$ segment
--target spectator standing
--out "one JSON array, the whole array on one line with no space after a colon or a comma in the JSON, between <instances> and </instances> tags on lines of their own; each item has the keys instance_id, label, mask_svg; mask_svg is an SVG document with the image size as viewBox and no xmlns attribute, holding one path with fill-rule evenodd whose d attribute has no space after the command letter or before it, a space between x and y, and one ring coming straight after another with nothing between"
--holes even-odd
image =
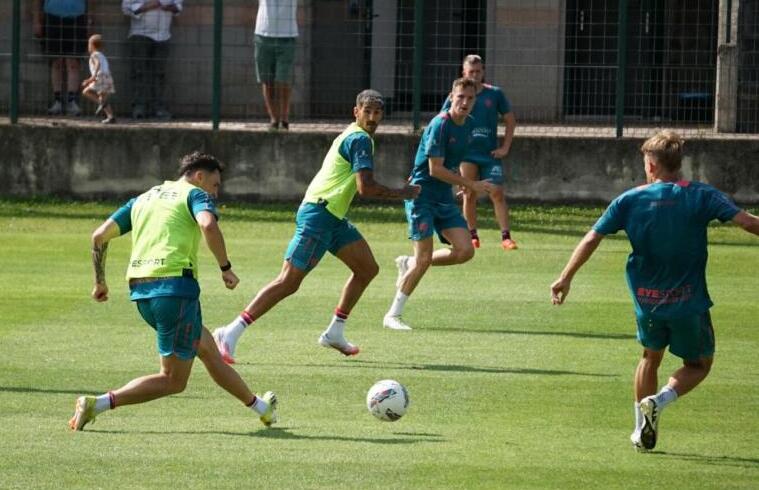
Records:
<instances>
[{"instance_id":1,"label":"spectator standing","mask_svg":"<svg viewBox=\"0 0 759 490\"><path fill-rule=\"evenodd\" d=\"M50 59L50 73L54 99L53 103L48 109L48 115L60 115L64 113L74 116L80 115L81 111L77 102L80 79L80 58L86 54L88 31L87 0L35 0L33 19L34 35L41 40L43 54ZM66 100L64 96L64 70L66 82Z\"/></svg>"},{"instance_id":2,"label":"spectator standing","mask_svg":"<svg viewBox=\"0 0 759 490\"><path fill-rule=\"evenodd\" d=\"M261 84L266 109L270 119L270 130L289 130L289 111L293 66L296 40L298 36L297 18L297 0L259 0L255 29L254 50L257 81Z\"/></svg>"},{"instance_id":3,"label":"spectator standing","mask_svg":"<svg viewBox=\"0 0 759 490\"><path fill-rule=\"evenodd\" d=\"M183 0L122 0L122 12L132 19L128 36L129 44L129 54L131 61L131 79L133 87L132 118L139 119L151 116L161 119L171 119L171 114L165 105L165 88L166 66L169 55L169 41L171 37L171 26L173 18L181 12L183 7Z\"/></svg>"}]
</instances>

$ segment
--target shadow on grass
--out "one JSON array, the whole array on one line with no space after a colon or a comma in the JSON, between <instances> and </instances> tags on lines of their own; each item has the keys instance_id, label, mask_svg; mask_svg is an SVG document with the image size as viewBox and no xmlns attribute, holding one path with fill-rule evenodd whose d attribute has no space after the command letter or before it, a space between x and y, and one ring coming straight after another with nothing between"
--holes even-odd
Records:
<instances>
[{"instance_id":1,"label":"shadow on grass","mask_svg":"<svg viewBox=\"0 0 759 490\"><path fill-rule=\"evenodd\" d=\"M177 431L113 430L89 429L85 432L97 434L151 435L165 436L170 435L187 435L191 436L208 435L216 435L240 437L253 437L265 439L292 440L340 441L390 445L400 445L422 443L438 443L446 441L440 434L398 432L391 434L397 437L387 438L354 437L335 435L319 435L301 434L294 432L294 428L277 427L254 431L244 432L189 430L185 431Z\"/></svg>"},{"instance_id":2,"label":"shadow on grass","mask_svg":"<svg viewBox=\"0 0 759 490\"><path fill-rule=\"evenodd\" d=\"M617 334L587 333L579 332L547 331L518 330L504 329L478 329L447 327L430 327L419 330L438 331L446 331L466 333L486 333L512 335L558 336L565 337L585 338L594 339L623 340L636 339L636 335L626 334Z\"/></svg>"},{"instance_id":3,"label":"shadow on grass","mask_svg":"<svg viewBox=\"0 0 759 490\"><path fill-rule=\"evenodd\" d=\"M661 451L653 451L652 454L656 454L679 460L698 462L696 463L724 466L729 466L746 468L759 469L759 459L755 458L745 458L729 456L705 455L700 454L680 453Z\"/></svg>"}]
</instances>

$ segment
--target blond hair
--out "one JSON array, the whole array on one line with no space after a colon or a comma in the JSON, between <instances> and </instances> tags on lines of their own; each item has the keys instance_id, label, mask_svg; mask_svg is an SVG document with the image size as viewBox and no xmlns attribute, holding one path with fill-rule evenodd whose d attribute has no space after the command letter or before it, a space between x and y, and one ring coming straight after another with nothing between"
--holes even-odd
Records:
<instances>
[{"instance_id":1,"label":"blond hair","mask_svg":"<svg viewBox=\"0 0 759 490\"><path fill-rule=\"evenodd\" d=\"M99 34L92 34L94 35L90 36L89 41L96 50L100 50L102 46L102 36Z\"/></svg>"},{"instance_id":2,"label":"blond hair","mask_svg":"<svg viewBox=\"0 0 759 490\"><path fill-rule=\"evenodd\" d=\"M645 141L640 148L641 154L648 155L658 164L671 174L680 171L683 151L684 140L679 134L671 130L664 130L659 132Z\"/></svg>"}]
</instances>

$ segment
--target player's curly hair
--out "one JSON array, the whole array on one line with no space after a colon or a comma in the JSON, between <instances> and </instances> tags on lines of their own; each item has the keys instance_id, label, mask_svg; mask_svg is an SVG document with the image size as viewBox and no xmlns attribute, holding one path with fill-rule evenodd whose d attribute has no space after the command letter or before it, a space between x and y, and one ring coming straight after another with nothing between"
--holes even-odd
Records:
<instances>
[{"instance_id":1,"label":"player's curly hair","mask_svg":"<svg viewBox=\"0 0 759 490\"><path fill-rule=\"evenodd\" d=\"M225 167L217 158L212 155L205 153L196 150L196 151L186 155L181 159L178 171L178 175L181 177L189 174L197 170L204 170L210 172L218 171L222 173Z\"/></svg>"},{"instance_id":2,"label":"player's curly hair","mask_svg":"<svg viewBox=\"0 0 759 490\"><path fill-rule=\"evenodd\" d=\"M660 165L671 174L680 171L683 151L684 140L679 134L671 130L664 130L659 132L645 141L640 148L641 153L650 155L656 163Z\"/></svg>"}]
</instances>

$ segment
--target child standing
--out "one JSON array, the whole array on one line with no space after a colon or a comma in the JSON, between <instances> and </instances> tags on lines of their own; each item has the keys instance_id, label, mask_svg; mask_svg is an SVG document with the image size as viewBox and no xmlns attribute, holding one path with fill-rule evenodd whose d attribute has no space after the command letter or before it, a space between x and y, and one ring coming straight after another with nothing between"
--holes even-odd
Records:
<instances>
[{"instance_id":1,"label":"child standing","mask_svg":"<svg viewBox=\"0 0 759 490\"><path fill-rule=\"evenodd\" d=\"M88 52L90 53L89 64L91 76L82 82L83 91L82 95L99 104L95 112L96 116L105 113L106 117L101 122L105 124L111 124L116 122L111 105L108 101L109 96L116 92L107 59L101 51L102 43L102 38L98 33L90 37L88 41Z\"/></svg>"}]
</instances>

